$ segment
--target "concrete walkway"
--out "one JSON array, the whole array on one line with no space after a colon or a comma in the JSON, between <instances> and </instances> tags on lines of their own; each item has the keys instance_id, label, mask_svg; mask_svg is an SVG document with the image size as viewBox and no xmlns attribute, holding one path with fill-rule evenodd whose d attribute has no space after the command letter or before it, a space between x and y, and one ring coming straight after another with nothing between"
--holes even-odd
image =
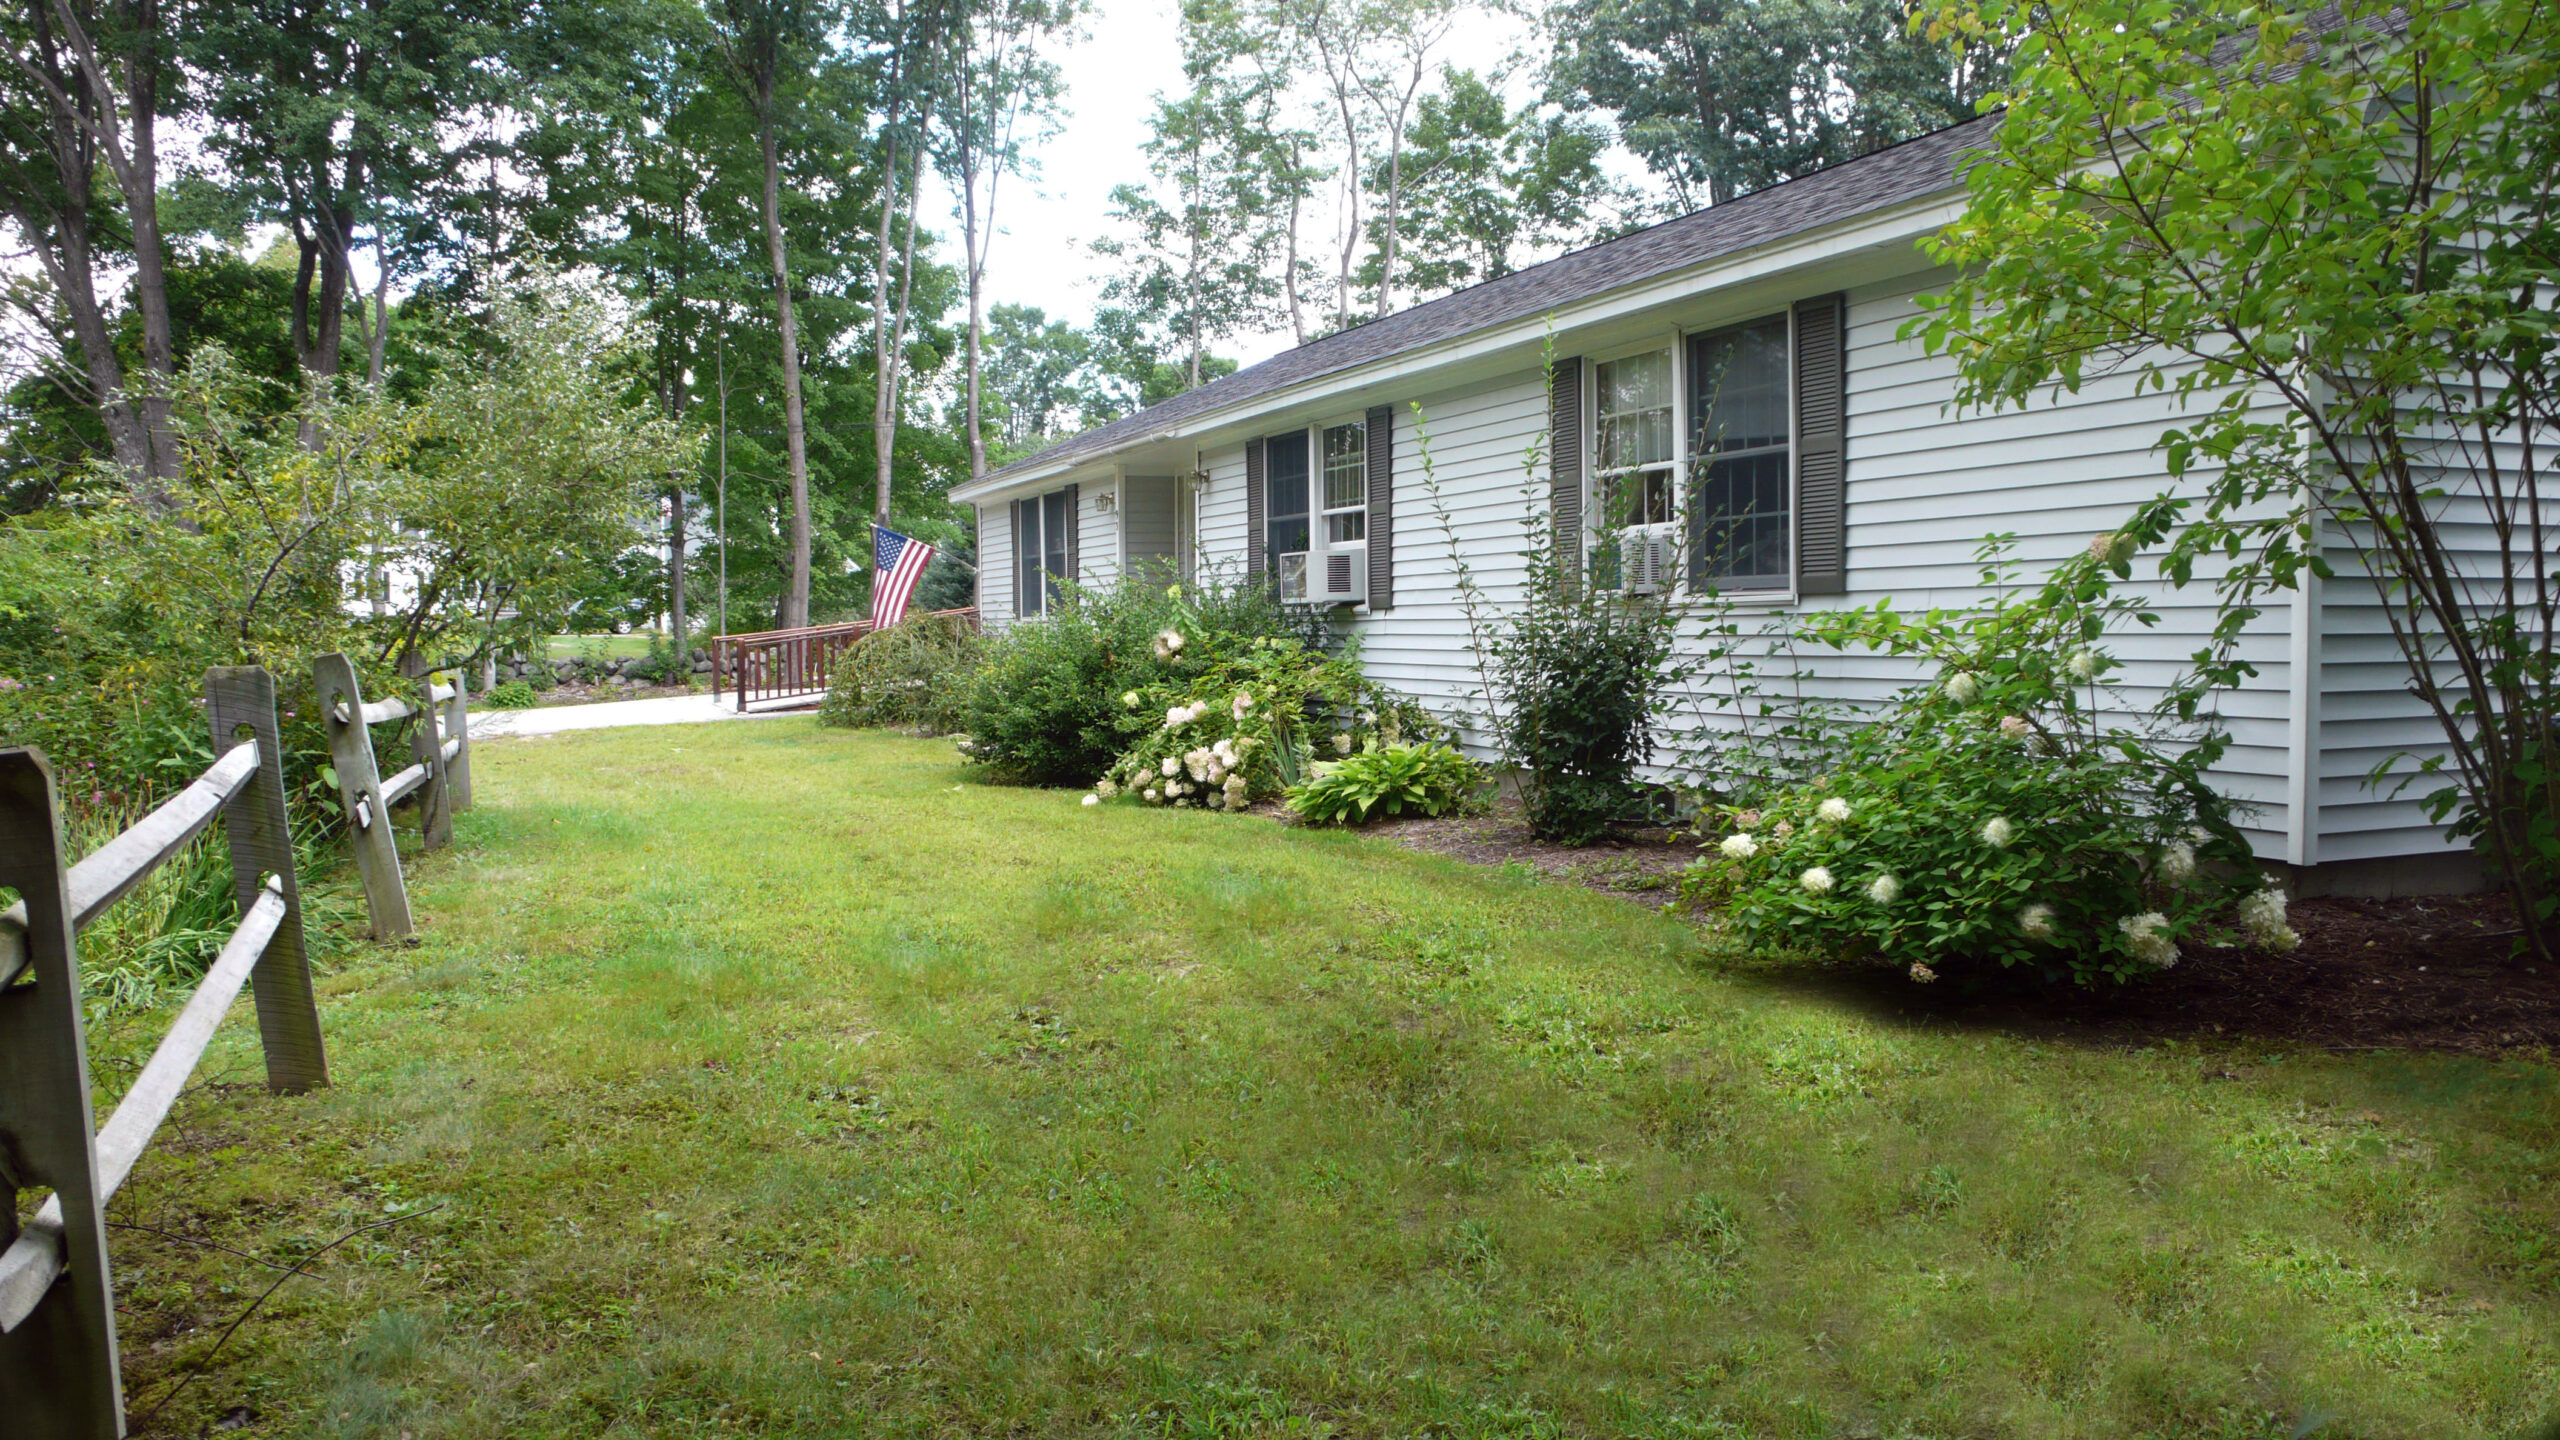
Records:
<instances>
[{"instance_id":1,"label":"concrete walkway","mask_svg":"<svg viewBox=\"0 0 2560 1440\"><path fill-rule=\"evenodd\" d=\"M708 693L647 699L515 710L475 710L470 717L470 735L475 740L551 734L590 729L700 723L729 720L765 718L813 710L817 699L761 705L741 716L732 696L716 701Z\"/></svg>"}]
</instances>

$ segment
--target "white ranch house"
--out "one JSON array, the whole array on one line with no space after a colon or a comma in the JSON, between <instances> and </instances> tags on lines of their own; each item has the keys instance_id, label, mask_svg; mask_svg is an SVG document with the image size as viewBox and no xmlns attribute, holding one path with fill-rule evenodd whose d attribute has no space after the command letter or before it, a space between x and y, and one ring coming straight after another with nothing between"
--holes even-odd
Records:
<instances>
[{"instance_id":1,"label":"white ranch house","mask_svg":"<svg viewBox=\"0 0 2560 1440\"><path fill-rule=\"evenodd\" d=\"M1765 607L1958 604L1978 597L1974 550L1992 532L2015 532L2028 574L2081 549L2167 483L2154 446L2175 402L2111 378L2026 411L1957 413L1954 363L1897 334L1944 278L1919 245L1962 210L1958 160L1989 137L1986 117L1540 265L1309 344L1035 454L956 490L978 513L981 616L999 628L1055 604L1054 576L1101 584L1121 574L1272 573L1289 596L1340 606L1374 678L1445 713L1469 707L1478 691L1449 543L1424 483L1416 411L1458 547L1491 599L1520 594L1523 503L1548 504L1562 535L1587 541L1603 485L1655 523L1653 554L1670 586L1706 584ZM2420 893L2476 884L2476 868L2424 818L2412 789L2395 798L2364 783L2379 758L2428 745L2436 728L2412 698L2366 581L2341 579L2271 608L2245 642L2259 675L2221 705L2236 740L2219 774L2265 862L2290 869L2296 892ZM2130 688L2161 679L2200 645L2213 617L2208 585L2159 593L2163 624L2113 639ZM1893 660L1815 652L1806 658L1845 693L1881 693L1916 676ZM1671 480L1695 461L1698 498L1677 515ZM1525 476L1523 451L1550 433L1551 458ZM1713 399L1718 420L1709 454L1694 422Z\"/></svg>"}]
</instances>

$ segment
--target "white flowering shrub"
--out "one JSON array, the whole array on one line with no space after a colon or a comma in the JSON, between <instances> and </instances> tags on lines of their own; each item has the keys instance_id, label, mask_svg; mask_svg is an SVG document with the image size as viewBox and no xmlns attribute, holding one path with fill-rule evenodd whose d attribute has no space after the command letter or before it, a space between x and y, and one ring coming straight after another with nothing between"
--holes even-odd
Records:
<instances>
[{"instance_id":1,"label":"white flowering shrub","mask_svg":"<svg viewBox=\"0 0 2560 1440\"><path fill-rule=\"evenodd\" d=\"M1164 806L1232 811L1278 795L1310 774L1318 760L1381 742L1437 737L1439 727L1410 702L1398 700L1364 679L1355 645L1336 655L1310 649L1292 638L1257 637L1189 680L1126 690L1117 701L1138 736L1111 764L1095 788L1098 795ZM1177 653L1192 653L1198 641L1158 636L1159 644Z\"/></svg>"},{"instance_id":2,"label":"white flowering shrub","mask_svg":"<svg viewBox=\"0 0 2560 1440\"><path fill-rule=\"evenodd\" d=\"M954 685L959 695L945 724L961 732L960 753L996 778L1037 785L1089 785L1153 727L1128 701L1143 691L1158 716L1235 657L1263 640L1296 644L1301 622L1277 603L1266 585L1222 582L1171 588L1128 580L1109 588L1068 587L1066 602L1042 619L1012 625L986 642L983 661Z\"/></svg>"},{"instance_id":3,"label":"white flowering shrub","mask_svg":"<svg viewBox=\"0 0 2560 1440\"><path fill-rule=\"evenodd\" d=\"M2122 980L2174 966L2188 944L2238 940L2278 949L2295 944L2281 891L2264 887L2247 843L2205 775L2228 743L2212 725L2153 714L2141 718L2110 702L2112 663L2101 644L2111 623L2137 612L2111 596L2097 557L2065 566L2043 587L2018 596L1994 584L1996 598L1974 609L1905 618L1881 608L1807 621L1807 632L1825 643L1914 656L1935 670L1857 727L1836 732L1821 777L1711 810L1704 834L1713 850L1690 868L1682 890L1743 940L1767 947L1868 959L1908 968L1918 982L1975 967L2032 967L2058 978Z\"/></svg>"}]
</instances>

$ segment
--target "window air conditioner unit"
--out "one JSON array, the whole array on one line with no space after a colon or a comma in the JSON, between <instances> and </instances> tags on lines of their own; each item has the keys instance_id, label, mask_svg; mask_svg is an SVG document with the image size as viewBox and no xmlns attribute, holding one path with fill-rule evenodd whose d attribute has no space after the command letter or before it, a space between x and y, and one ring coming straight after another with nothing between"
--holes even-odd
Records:
<instances>
[{"instance_id":1,"label":"window air conditioner unit","mask_svg":"<svg viewBox=\"0 0 2560 1440\"><path fill-rule=\"evenodd\" d=\"M1283 603L1306 603L1309 599L1309 556L1306 552L1283 553L1276 558L1278 596Z\"/></svg>"},{"instance_id":2,"label":"window air conditioner unit","mask_svg":"<svg viewBox=\"0 0 2560 1440\"><path fill-rule=\"evenodd\" d=\"M1312 602L1323 605L1359 604L1366 601L1367 560L1365 540L1330 545L1317 557L1321 562L1317 573L1311 577Z\"/></svg>"},{"instance_id":3,"label":"window air conditioner unit","mask_svg":"<svg viewBox=\"0 0 2560 1440\"><path fill-rule=\"evenodd\" d=\"M1679 578L1679 527L1673 523L1629 527L1619 533L1621 583L1623 588L1629 594L1656 594L1675 588Z\"/></svg>"}]
</instances>

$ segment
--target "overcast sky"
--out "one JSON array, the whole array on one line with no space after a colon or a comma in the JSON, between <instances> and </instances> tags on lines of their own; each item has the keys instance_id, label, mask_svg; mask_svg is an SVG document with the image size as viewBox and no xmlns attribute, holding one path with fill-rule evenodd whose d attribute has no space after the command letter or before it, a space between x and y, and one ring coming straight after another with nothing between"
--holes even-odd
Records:
<instances>
[{"instance_id":1,"label":"overcast sky","mask_svg":"<svg viewBox=\"0 0 2560 1440\"><path fill-rule=\"evenodd\" d=\"M999 234L988 263L989 302L1037 305L1051 317L1088 322L1109 262L1091 251L1091 241L1108 233L1108 193L1113 186L1146 179L1144 147L1156 94L1181 84L1175 0L1103 0L1099 10L1088 15L1086 38L1060 53L1069 117L1062 131L1034 153L1040 170L1027 181L1008 176L998 209ZM1516 18L1472 12L1461 23L1441 58L1489 76L1532 40L1532 30ZM1249 364L1289 347L1292 339L1284 329L1219 344L1217 351ZM956 222L945 221L947 261L960 264ZM1525 100L1532 79L1523 72L1508 87L1515 103ZM1331 218L1318 214L1309 233L1331 235ZM1616 170L1640 169L1621 157Z\"/></svg>"}]
</instances>

